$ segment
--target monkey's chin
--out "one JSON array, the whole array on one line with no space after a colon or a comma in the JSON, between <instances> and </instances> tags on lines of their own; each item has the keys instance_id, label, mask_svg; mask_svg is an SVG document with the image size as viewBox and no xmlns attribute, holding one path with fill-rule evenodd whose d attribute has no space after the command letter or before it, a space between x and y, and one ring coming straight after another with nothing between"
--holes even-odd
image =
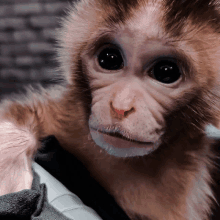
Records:
<instances>
[{"instance_id":1,"label":"monkey's chin","mask_svg":"<svg viewBox=\"0 0 220 220\"><path fill-rule=\"evenodd\" d=\"M116 157L123 157L121 158L129 157L144 156L149 154L155 150L159 147L159 143L153 144L155 143L144 143L142 144L125 140L122 139L117 137L113 137L107 134L104 134L90 128L90 133L93 140L96 144L97 145L106 151L107 153Z\"/></svg>"}]
</instances>

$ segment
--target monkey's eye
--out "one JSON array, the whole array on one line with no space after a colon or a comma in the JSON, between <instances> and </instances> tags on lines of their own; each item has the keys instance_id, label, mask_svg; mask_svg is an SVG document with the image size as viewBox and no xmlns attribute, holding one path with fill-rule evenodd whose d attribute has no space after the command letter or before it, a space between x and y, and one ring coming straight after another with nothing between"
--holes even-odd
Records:
<instances>
[{"instance_id":1,"label":"monkey's eye","mask_svg":"<svg viewBox=\"0 0 220 220\"><path fill-rule=\"evenodd\" d=\"M163 60L158 62L157 62L152 69L152 76L158 81L165 84L170 84L176 82L181 76L181 72L178 66L175 62L167 60Z\"/></svg>"},{"instance_id":2,"label":"monkey's eye","mask_svg":"<svg viewBox=\"0 0 220 220\"><path fill-rule=\"evenodd\" d=\"M103 69L110 70L117 70L123 68L124 64L122 56L119 50L115 48L106 48L101 51L101 52L98 56L98 60L99 64Z\"/></svg>"}]
</instances>

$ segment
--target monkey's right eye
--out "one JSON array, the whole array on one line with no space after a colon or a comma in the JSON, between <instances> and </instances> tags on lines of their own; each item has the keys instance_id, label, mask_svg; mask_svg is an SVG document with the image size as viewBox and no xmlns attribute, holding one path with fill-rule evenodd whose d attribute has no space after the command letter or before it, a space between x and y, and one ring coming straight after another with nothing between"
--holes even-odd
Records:
<instances>
[{"instance_id":1,"label":"monkey's right eye","mask_svg":"<svg viewBox=\"0 0 220 220\"><path fill-rule=\"evenodd\" d=\"M119 50L115 48L106 48L101 51L101 52L98 56L98 60L99 64L103 69L110 70L115 70L122 69L124 65L123 59L121 54Z\"/></svg>"}]
</instances>

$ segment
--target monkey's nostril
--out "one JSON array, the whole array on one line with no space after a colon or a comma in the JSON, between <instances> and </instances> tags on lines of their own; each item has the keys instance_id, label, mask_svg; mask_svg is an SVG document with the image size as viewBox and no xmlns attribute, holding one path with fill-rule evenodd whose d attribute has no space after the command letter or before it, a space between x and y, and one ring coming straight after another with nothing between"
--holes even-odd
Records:
<instances>
[{"instance_id":1,"label":"monkey's nostril","mask_svg":"<svg viewBox=\"0 0 220 220\"><path fill-rule=\"evenodd\" d=\"M113 110L119 115L120 115L124 116L126 112L127 111L115 109Z\"/></svg>"},{"instance_id":2,"label":"monkey's nostril","mask_svg":"<svg viewBox=\"0 0 220 220\"><path fill-rule=\"evenodd\" d=\"M112 115L115 117L117 117L121 119L121 118L126 117L131 113L134 112L134 111L135 110L133 106L132 108L128 110L118 109L113 106L112 102L111 101L110 106L112 111Z\"/></svg>"},{"instance_id":3,"label":"monkey's nostril","mask_svg":"<svg viewBox=\"0 0 220 220\"><path fill-rule=\"evenodd\" d=\"M133 106L129 111L125 111L124 115L126 118L129 114L134 112L135 110Z\"/></svg>"}]
</instances>

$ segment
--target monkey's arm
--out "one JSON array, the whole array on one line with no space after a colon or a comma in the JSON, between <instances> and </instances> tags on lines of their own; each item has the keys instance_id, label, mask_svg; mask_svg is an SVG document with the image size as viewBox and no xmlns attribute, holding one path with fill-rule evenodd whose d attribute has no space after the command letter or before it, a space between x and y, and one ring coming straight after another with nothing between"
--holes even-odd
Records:
<instances>
[{"instance_id":1,"label":"monkey's arm","mask_svg":"<svg viewBox=\"0 0 220 220\"><path fill-rule=\"evenodd\" d=\"M7 193L17 192L24 189L30 189L32 182L32 169L31 171L32 158L39 146L38 140L42 137L47 136L49 131L47 130L49 122L47 111L48 111L49 102L53 102L51 86L46 88L40 84L36 83L32 85L28 84L22 84L18 85L15 83L11 84L13 88L9 92L6 89L6 84L2 84L1 87L3 87L0 102L0 195L9 194Z\"/></svg>"}]
</instances>

